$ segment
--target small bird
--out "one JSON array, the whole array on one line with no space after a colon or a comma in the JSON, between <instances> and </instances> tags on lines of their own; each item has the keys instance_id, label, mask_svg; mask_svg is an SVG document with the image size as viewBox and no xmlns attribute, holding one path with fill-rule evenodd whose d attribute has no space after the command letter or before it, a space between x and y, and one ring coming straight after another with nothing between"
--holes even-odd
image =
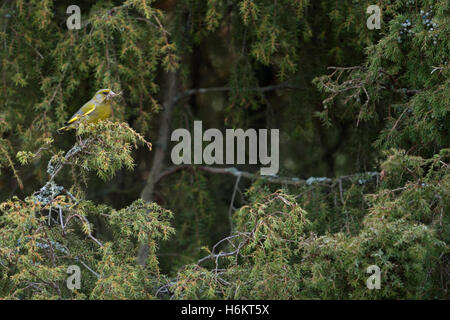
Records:
<instances>
[{"instance_id":1,"label":"small bird","mask_svg":"<svg viewBox=\"0 0 450 320\"><path fill-rule=\"evenodd\" d=\"M82 119L86 119L87 123L92 123L109 118L112 114L111 99L119 94L114 93L111 89L101 89L96 92L93 98L83 105L64 125L64 126L58 129L58 133L76 128L78 123Z\"/></svg>"}]
</instances>

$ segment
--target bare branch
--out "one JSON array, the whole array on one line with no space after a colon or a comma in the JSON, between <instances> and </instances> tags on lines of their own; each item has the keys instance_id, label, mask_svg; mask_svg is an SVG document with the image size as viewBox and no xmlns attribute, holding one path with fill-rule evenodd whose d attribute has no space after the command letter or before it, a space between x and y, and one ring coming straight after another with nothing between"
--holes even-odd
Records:
<instances>
[{"instance_id":1,"label":"bare branch","mask_svg":"<svg viewBox=\"0 0 450 320\"><path fill-rule=\"evenodd\" d=\"M362 175L378 176L379 172L365 172L342 176L337 178L319 177L311 177L305 180L295 177L266 176L248 172L246 171L241 171L234 167L225 167L223 168L219 167L197 166L187 164L185 165L173 166L161 173L156 181L159 182L163 178L182 170L198 170L215 174L220 174L231 175L237 177L243 177L252 180L261 179L268 183L292 185L310 185L314 183L320 183L333 184L337 181L342 180L347 180L358 177Z\"/></svg>"},{"instance_id":2,"label":"bare branch","mask_svg":"<svg viewBox=\"0 0 450 320\"><path fill-rule=\"evenodd\" d=\"M224 85L220 87L200 88L187 90L175 96L174 101L176 102L191 95L206 93L211 92L223 92L230 91L233 89ZM264 92L271 91L279 89L296 89L300 87L291 84L287 82L284 82L279 84L262 87L252 88L246 89L250 91L255 91Z\"/></svg>"}]
</instances>

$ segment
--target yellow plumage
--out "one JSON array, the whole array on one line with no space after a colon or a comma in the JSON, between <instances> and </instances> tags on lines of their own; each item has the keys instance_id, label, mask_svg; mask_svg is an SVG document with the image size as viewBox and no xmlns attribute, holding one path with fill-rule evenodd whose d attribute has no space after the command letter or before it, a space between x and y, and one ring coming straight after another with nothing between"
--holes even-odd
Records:
<instances>
[{"instance_id":1,"label":"yellow plumage","mask_svg":"<svg viewBox=\"0 0 450 320\"><path fill-rule=\"evenodd\" d=\"M76 128L77 124L83 119L88 123L97 122L97 121L109 118L112 114L111 99L118 95L109 89L100 89L94 96L91 100L84 104L58 131L59 132L70 130Z\"/></svg>"}]
</instances>

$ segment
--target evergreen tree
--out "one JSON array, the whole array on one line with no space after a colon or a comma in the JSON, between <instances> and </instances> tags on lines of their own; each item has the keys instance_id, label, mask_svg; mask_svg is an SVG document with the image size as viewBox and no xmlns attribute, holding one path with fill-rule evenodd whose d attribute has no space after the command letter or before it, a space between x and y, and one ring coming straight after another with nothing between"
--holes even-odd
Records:
<instances>
[{"instance_id":1,"label":"evergreen tree","mask_svg":"<svg viewBox=\"0 0 450 320\"><path fill-rule=\"evenodd\" d=\"M40 1L4 0L0 6L0 297L11 299L187 299L447 299L450 277L449 158L450 154L449 9L447 0L389 0L381 2L381 29L366 28L368 1L249 0L173 1L79 1L81 29L67 29L69 1ZM202 120L204 128L280 128L280 170L278 176L260 176L255 165L218 166L194 165L173 166L170 159L170 132L177 127L193 131L193 120ZM113 118L94 124L81 123L75 131L60 136L55 130L101 87L123 93L113 106ZM82 276L81 287L72 291L66 284L68 266L79 266ZM382 271L381 289L367 289L368 267L375 265Z\"/></svg>"}]
</instances>

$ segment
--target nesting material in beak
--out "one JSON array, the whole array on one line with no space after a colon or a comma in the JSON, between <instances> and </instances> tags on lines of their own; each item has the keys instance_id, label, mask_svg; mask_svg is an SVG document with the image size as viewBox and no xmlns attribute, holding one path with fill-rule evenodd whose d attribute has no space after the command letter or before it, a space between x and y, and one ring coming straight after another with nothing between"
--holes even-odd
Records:
<instances>
[{"instance_id":1,"label":"nesting material in beak","mask_svg":"<svg viewBox=\"0 0 450 320\"><path fill-rule=\"evenodd\" d=\"M114 93L112 90L108 93L107 98L108 100L113 98L119 95L120 95L120 93L118 94Z\"/></svg>"}]
</instances>

